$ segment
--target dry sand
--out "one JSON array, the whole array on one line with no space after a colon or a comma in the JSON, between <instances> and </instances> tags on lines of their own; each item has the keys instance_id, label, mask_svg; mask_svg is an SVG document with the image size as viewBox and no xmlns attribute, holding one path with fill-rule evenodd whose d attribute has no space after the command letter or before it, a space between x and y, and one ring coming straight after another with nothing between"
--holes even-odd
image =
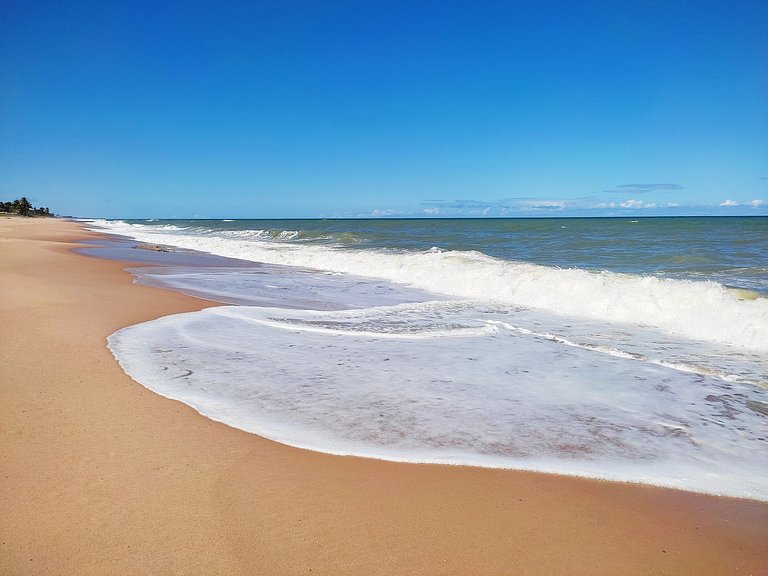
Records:
<instances>
[{"instance_id":1,"label":"dry sand","mask_svg":"<svg viewBox=\"0 0 768 576\"><path fill-rule=\"evenodd\" d=\"M0 217L0 479L0 574L378 574L705 575L768 574L768 503L721 498L650 487L512 471L396 463L320 454L284 446L208 420L183 404L156 395L126 377L106 347L105 338L118 328L167 314L199 309L210 304L166 290L133 285L125 264L70 253L75 240L89 236L75 223L59 220L11 218Z\"/></svg>"}]
</instances>

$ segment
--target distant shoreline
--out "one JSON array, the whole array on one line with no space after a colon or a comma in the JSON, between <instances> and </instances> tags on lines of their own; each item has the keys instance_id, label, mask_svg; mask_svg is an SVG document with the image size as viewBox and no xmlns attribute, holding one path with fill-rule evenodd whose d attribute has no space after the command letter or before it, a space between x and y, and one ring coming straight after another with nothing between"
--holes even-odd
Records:
<instances>
[{"instance_id":1,"label":"distant shoreline","mask_svg":"<svg viewBox=\"0 0 768 576\"><path fill-rule=\"evenodd\" d=\"M406 220L434 221L467 220L630 220L677 219L692 219L701 218L710 219L733 218L768 218L768 214L732 214L728 215L706 214L666 215L641 215L625 214L623 215L612 215L596 216L592 215L534 216L489 216L479 217L475 216L463 217L455 216L433 217L411 216L389 217L371 217L367 216L355 217L251 217L172 217L168 218L160 217L89 217L57 216L55 217L76 220L100 220L146 221L229 221L234 222L251 220L270 221L391 221Z\"/></svg>"}]
</instances>

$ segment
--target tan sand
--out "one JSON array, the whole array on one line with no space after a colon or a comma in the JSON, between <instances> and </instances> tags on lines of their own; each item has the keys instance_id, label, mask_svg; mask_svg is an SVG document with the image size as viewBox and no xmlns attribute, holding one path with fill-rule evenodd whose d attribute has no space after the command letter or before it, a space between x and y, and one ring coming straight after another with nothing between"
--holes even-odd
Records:
<instances>
[{"instance_id":1,"label":"tan sand","mask_svg":"<svg viewBox=\"0 0 768 576\"><path fill-rule=\"evenodd\" d=\"M705 575L768 574L768 503L722 498L655 488L523 472L395 463L320 454L280 445L211 421L181 403L157 396L126 377L106 347L105 337L120 327L168 314L199 309L209 304L166 290L133 285L124 263L71 254L72 241L89 235L68 221L0 217L0 479L0 574L356 574Z\"/></svg>"}]
</instances>

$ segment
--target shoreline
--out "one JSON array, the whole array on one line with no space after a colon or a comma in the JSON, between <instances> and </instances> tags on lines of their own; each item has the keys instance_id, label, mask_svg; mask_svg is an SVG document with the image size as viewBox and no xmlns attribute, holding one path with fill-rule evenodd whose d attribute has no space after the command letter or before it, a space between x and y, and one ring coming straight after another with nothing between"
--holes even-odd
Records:
<instances>
[{"instance_id":1,"label":"shoreline","mask_svg":"<svg viewBox=\"0 0 768 576\"><path fill-rule=\"evenodd\" d=\"M3 269L3 355L1 367L4 496L0 571L7 573L232 573L421 574L644 574L658 572L681 574L751 574L768 568L768 503L711 496L668 489L522 471L391 462L311 452L276 443L204 418L188 406L152 393L125 375L106 347L106 337L119 328L169 314L202 309L216 304L171 291L133 284L128 263L72 253L79 240L106 237L72 221L1 218L0 223L0 263Z\"/></svg>"}]
</instances>

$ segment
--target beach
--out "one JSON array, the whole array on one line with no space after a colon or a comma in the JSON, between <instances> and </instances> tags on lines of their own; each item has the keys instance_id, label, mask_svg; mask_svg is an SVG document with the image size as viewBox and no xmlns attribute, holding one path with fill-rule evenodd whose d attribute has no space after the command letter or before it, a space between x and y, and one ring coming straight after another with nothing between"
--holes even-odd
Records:
<instances>
[{"instance_id":1,"label":"beach","mask_svg":"<svg viewBox=\"0 0 768 576\"><path fill-rule=\"evenodd\" d=\"M107 337L118 329L171 314L194 311L214 305L178 292L134 284L126 262L93 258L71 252L80 240L99 236L68 220L1 217L0 222L1 311L2 475L0 570L3 574L396 574L764 574L768 572L768 502L718 497L654 487L527 472L458 466L410 464L324 454L282 445L207 419L184 404L157 395L127 377L106 346Z\"/></svg>"}]
</instances>

